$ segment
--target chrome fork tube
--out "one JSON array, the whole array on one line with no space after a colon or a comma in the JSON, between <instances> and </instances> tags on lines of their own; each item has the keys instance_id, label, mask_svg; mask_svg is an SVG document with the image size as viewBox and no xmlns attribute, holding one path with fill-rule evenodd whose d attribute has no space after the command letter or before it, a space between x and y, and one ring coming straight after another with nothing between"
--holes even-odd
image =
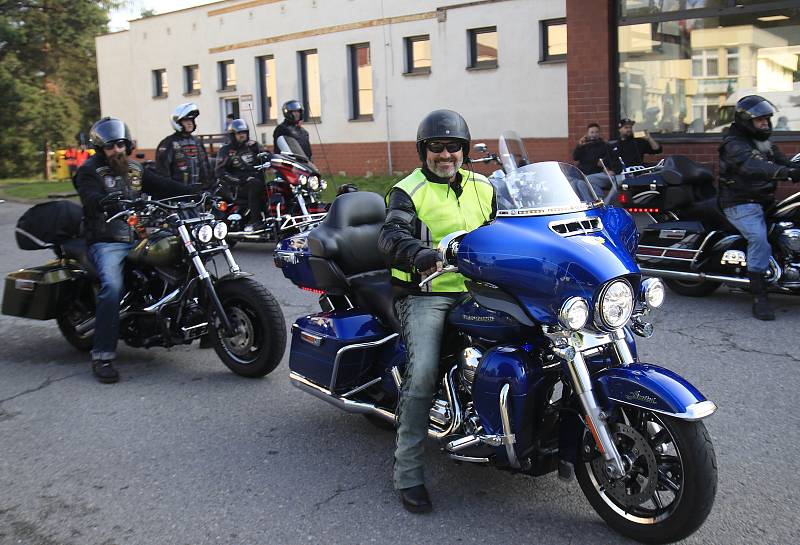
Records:
<instances>
[{"instance_id":1,"label":"chrome fork tube","mask_svg":"<svg viewBox=\"0 0 800 545\"><path fill-rule=\"evenodd\" d=\"M186 226L181 224L177 229L177 230L183 242L201 279L205 280L210 277L210 276L199 255L196 249Z\"/></svg>"},{"instance_id":2,"label":"chrome fork tube","mask_svg":"<svg viewBox=\"0 0 800 545\"><path fill-rule=\"evenodd\" d=\"M611 335L614 340L614 345L619 357L621 365L629 365L635 361L625 338L625 334L623 329L620 329L613 332Z\"/></svg>"},{"instance_id":3,"label":"chrome fork tube","mask_svg":"<svg viewBox=\"0 0 800 545\"><path fill-rule=\"evenodd\" d=\"M574 357L567 360L567 364L575 391L579 398L584 412L588 419L587 423L606 462L606 467L612 477L617 478L625 475L626 471L621 457L614 443L604 418L598 405L594 394L588 369L583 356L579 351L575 351Z\"/></svg>"},{"instance_id":4,"label":"chrome fork tube","mask_svg":"<svg viewBox=\"0 0 800 545\"><path fill-rule=\"evenodd\" d=\"M240 269L234 258L230 249L226 244L224 249L223 254L227 262L229 269L231 273L236 273L240 272Z\"/></svg>"},{"instance_id":5,"label":"chrome fork tube","mask_svg":"<svg viewBox=\"0 0 800 545\"><path fill-rule=\"evenodd\" d=\"M305 202L304 198L300 192L298 192L296 196L297 200L298 203L304 216L308 216L309 215Z\"/></svg>"}]
</instances>

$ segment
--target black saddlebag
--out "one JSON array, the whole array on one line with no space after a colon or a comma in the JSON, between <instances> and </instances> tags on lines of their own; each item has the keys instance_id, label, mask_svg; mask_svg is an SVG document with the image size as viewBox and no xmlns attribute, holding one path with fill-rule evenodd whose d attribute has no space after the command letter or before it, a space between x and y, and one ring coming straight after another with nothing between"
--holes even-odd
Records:
<instances>
[{"instance_id":1,"label":"black saddlebag","mask_svg":"<svg viewBox=\"0 0 800 545\"><path fill-rule=\"evenodd\" d=\"M636 253L636 259L640 266L647 268L666 268L674 270L691 271L707 234L704 225L698 221L673 221L651 224L643 230Z\"/></svg>"},{"instance_id":2,"label":"black saddlebag","mask_svg":"<svg viewBox=\"0 0 800 545\"><path fill-rule=\"evenodd\" d=\"M48 320L56 317L58 305L72 285L71 281L75 279L74 273L70 267L64 265L59 261L54 261L45 265L21 270L10 273L6 276L2 306L2 314L12 316L42 320Z\"/></svg>"}]
</instances>

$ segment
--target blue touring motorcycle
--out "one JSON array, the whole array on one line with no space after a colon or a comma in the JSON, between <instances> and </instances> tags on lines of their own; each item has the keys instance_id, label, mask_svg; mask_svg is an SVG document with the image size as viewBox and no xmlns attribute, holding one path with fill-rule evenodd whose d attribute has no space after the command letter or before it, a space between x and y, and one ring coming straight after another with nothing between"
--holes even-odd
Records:
<instances>
[{"instance_id":1,"label":"blue touring motorcycle","mask_svg":"<svg viewBox=\"0 0 800 545\"><path fill-rule=\"evenodd\" d=\"M712 508L718 482L714 449L702 420L717 408L680 375L662 367L639 361L633 334L648 338L654 329L645 319L650 311L662 305L665 291L661 279L643 279L633 257L639 236L627 211L602 205L578 168L558 162L527 163L513 154L504 154L504 175L493 177L498 196L497 219L471 232L452 233L438 247L447 261L446 271L457 271L466 277L469 291L451 309L442 351L440 384L430 409L429 437L442 441L442 452L454 459L538 477L557 470L562 477L571 478L573 468L583 493L600 516L616 531L641 542L668 543L687 537L703 523ZM322 312L298 318L292 326L290 380L295 386L347 412L362 414L377 426L392 427L406 360L388 272L376 242L385 217L385 201L376 193L360 192L338 196L320 227L280 242L273 257L285 276L301 288L319 293ZM501 140L501 152L511 146Z\"/></svg>"}]
</instances>

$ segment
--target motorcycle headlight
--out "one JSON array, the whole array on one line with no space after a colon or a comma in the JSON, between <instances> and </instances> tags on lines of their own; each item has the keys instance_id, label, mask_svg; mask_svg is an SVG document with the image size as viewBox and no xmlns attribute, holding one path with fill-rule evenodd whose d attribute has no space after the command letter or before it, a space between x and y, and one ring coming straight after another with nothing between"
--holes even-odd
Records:
<instances>
[{"instance_id":1,"label":"motorcycle headlight","mask_svg":"<svg viewBox=\"0 0 800 545\"><path fill-rule=\"evenodd\" d=\"M321 179L320 182L320 188L321 190L325 190L327 188L328 184L324 179Z\"/></svg>"},{"instance_id":2,"label":"motorcycle headlight","mask_svg":"<svg viewBox=\"0 0 800 545\"><path fill-rule=\"evenodd\" d=\"M308 179L306 175L300 175L299 177L299 181L301 185L305 185L308 183Z\"/></svg>"},{"instance_id":3,"label":"motorcycle headlight","mask_svg":"<svg viewBox=\"0 0 800 545\"><path fill-rule=\"evenodd\" d=\"M213 234L215 238L219 240L223 240L227 236L228 230L227 224L224 222L217 222L213 229Z\"/></svg>"},{"instance_id":4,"label":"motorcycle headlight","mask_svg":"<svg viewBox=\"0 0 800 545\"><path fill-rule=\"evenodd\" d=\"M308 183L309 189L313 191L317 191L318 190L320 186L319 179L317 176L313 175L308 178Z\"/></svg>"},{"instance_id":5,"label":"motorcycle headlight","mask_svg":"<svg viewBox=\"0 0 800 545\"><path fill-rule=\"evenodd\" d=\"M210 224L205 224L195 229L195 236L197 240L204 244L210 242L213 236L213 229Z\"/></svg>"},{"instance_id":6,"label":"motorcycle headlight","mask_svg":"<svg viewBox=\"0 0 800 545\"><path fill-rule=\"evenodd\" d=\"M586 300L580 297L571 297L565 301L562 305L558 315L559 323L566 328L575 331L582 329L587 323L589 316L589 306Z\"/></svg>"},{"instance_id":7,"label":"motorcycle headlight","mask_svg":"<svg viewBox=\"0 0 800 545\"><path fill-rule=\"evenodd\" d=\"M627 281L620 279L611 282L604 287L601 292L597 302L595 316L595 325L602 330L613 331L622 328L629 320L633 311L634 305L633 291L630 285Z\"/></svg>"},{"instance_id":8,"label":"motorcycle headlight","mask_svg":"<svg viewBox=\"0 0 800 545\"><path fill-rule=\"evenodd\" d=\"M663 281L658 278L648 278L642 282L641 289L641 301L650 308L654 309L662 306L665 298L665 287Z\"/></svg>"}]
</instances>

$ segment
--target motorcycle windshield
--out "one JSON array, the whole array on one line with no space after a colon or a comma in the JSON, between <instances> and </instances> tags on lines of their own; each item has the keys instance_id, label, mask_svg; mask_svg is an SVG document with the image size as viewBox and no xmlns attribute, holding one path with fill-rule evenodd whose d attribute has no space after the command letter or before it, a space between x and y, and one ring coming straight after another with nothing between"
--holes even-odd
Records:
<instances>
[{"instance_id":1,"label":"motorcycle windshield","mask_svg":"<svg viewBox=\"0 0 800 545\"><path fill-rule=\"evenodd\" d=\"M284 154L290 154L305 160L307 163L308 158L297 140L292 137L284 136L280 136L277 140L277 144L279 149L279 153Z\"/></svg>"},{"instance_id":2,"label":"motorcycle windshield","mask_svg":"<svg viewBox=\"0 0 800 545\"><path fill-rule=\"evenodd\" d=\"M509 172L503 178L493 178L492 182L495 186L497 197L498 216L533 216L568 213L588 210L602 205L582 172L575 166L560 162L548 161L521 166Z\"/></svg>"},{"instance_id":3,"label":"motorcycle windshield","mask_svg":"<svg viewBox=\"0 0 800 545\"><path fill-rule=\"evenodd\" d=\"M520 137L513 131L506 131L501 134L499 141L499 156L504 172L509 173L529 164L530 162L524 145Z\"/></svg>"}]
</instances>

